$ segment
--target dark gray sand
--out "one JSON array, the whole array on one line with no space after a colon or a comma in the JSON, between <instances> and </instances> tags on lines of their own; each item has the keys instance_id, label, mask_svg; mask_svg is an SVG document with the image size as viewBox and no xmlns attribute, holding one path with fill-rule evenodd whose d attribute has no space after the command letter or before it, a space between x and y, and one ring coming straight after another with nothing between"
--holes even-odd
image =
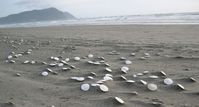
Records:
<instances>
[{"instance_id":1,"label":"dark gray sand","mask_svg":"<svg viewBox=\"0 0 199 107\"><path fill-rule=\"evenodd\" d=\"M140 25L96 26L92 26L45 27L31 28L12 28L0 29L0 107L114 107L118 106L131 107L156 107L160 106L167 107L199 107L199 83L197 82L190 81L189 77L192 77L199 81L199 25L161 25L150 26ZM103 83L109 88L109 91L105 93L100 91L97 87L93 87L88 91L84 92L80 90L80 85L84 83L94 83L102 78L108 72L104 71L105 67L104 65L90 65L86 62L89 60L95 61L100 59L96 57L105 57L105 62L109 63L112 70L113 81L107 81ZM50 67L47 65L41 63L44 62L48 63L60 62L49 59L52 56L62 59L68 58L72 59L67 63L76 66L76 69L72 69L68 71L62 71L62 67ZM69 79L73 76L81 76L86 77L90 75L90 71L97 74L92 81L88 79L82 82L79 82ZM158 90L153 92L148 90L146 85L140 84L139 80L144 80L148 82L157 84ZM51 73L47 76L41 76L41 72L47 68L52 69L56 73ZM120 78L120 74L124 76L128 79L135 80L135 84L129 84ZM164 85L163 80L167 77L173 79L174 83L171 85ZM126 103L122 105L118 103L112 98L120 96ZM130 69L127 74L123 74L120 70L121 66L128 66ZM129 65L125 65L123 60L120 60L120 57L124 57L133 62ZM149 71L149 74L148 74L134 78L133 75L138 73L142 73L144 71ZM37 62L33 64L23 64L24 60L35 61ZM143 60L139 59L144 56L144 53L149 53L150 57ZM176 87L178 83L184 86L186 90L181 90ZM151 79L147 77L151 75L158 75L159 79ZM165 78L159 74L160 71L164 71L167 74ZM95 57L90 59L84 57L90 53ZM80 61L71 60L76 56L81 57ZM110 55L111 51L116 51L118 54ZM135 91L139 94L137 96L131 93ZM13 56L21 54L23 55L17 58ZM136 53L136 56L130 56L131 53ZM7 59L10 54L14 58ZM10 63L13 59L16 63ZM31 54L26 54L28 50ZM69 67L69 65L64 65L64 67Z\"/></svg>"}]
</instances>

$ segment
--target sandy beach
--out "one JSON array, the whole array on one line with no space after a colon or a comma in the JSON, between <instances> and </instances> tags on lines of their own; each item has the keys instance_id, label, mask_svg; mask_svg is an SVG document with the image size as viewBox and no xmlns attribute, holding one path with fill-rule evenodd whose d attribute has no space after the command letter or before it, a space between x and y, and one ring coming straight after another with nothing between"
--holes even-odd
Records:
<instances>
[{"instance_id":1,"label":"sandy beach","mask_svg":"<svg viewBox=\"0 0 199 107\"><path fill-rule=\"evenodd\" d=\"M115 107L119 106L128 107L199 107L198 101L199 97L199 66L199 25L91 25L89 26L84 25L80 26L63 26L45 27L23 28L0 28L0 107ZM109 92L101 92L98 87L92 87L87 91L80 90L81 84L86 83L91 84L95 83L103 78L105 74L111 74L113 80L106 81L102 83L109 88ZM150 91L145 84L140 83L140 80L156 84L158 88L156 91ZM172 85L166 85L162 82L166 78L170 78L174 81ZM63 65L50 66L50 64L60 64L65 58L70 58L70 61ZM83 81L79 82L71 79L74 76L87 78ZM42 76L41 73L49 68L54 72L49 72L48 76ZM126 73L121 72L121 66L127 66L130 70ZM121 74L129 80L134 80L136 83L128 83L121 78ZM120 105L113 97L122 98L125 103ZM101 64L93 65L88 63L88 61L97 61ZM185 90L178 88L177 84L183 85ZM111 68L112 72L106 72L105 67ZM75 61L73 57L80 57L80 61ZM133 64L125 64L125 60L129 60ZM88 58L88 54L93 54L94 58ZM161 75L160 71L164 71L166 75ZM70 69L66 71L63 70L64 67ZM149 78L156 75L159 78ZM150 71L146 74L142 73L145 71ZM60 59L52 59L52 56ZM196 81L191 80L190 77L194 78ZM71 67L72 64L75 68ZM103 63L109 64L109 66ZM133 53L136 55L131 55Z\"/></svg>"}]
</instances>

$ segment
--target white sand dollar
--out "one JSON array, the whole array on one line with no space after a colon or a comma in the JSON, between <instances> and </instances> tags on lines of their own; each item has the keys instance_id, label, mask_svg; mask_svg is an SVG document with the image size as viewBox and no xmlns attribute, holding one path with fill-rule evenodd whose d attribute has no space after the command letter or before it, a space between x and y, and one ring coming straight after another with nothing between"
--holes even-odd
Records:
<instances>
[{"instance_id":1,"label":"white sand dollar","mask_svg":"<svg viewBox=\"0 0 199 107\"><path fill-rule=\"evenodd\" d=\"M140 80L140 81L143 85L147 85L147 82L143 80Z\"/></svg>"},{"instance_id":2,"label":"white sand dollar","mask_svg":"<svg viewBox=\"0 0 199 107\"><path fill-rule=\"evenodd\" d=\"M66 63L67 62L71 60L69 58L65 58Z\"/></svg>"},{"instance_id":3,"label":"white sand dollar","mask_svg":"<svg viewBox=\"0 0 199 107\"><path fill-rule=\"evenodd\" d=\"M106 81L112 81L113 80L112 77L108 76L105 76L102 78Z\"/></svg>"},{"instance_id":4,"label":"white sand dollar","mask_svg":"<svg viewBox=\"0 0 199 107\"><path fill-rule=\"evenodd\" d=\"M127 83L135 83L135 81L133 80L126 80Z\"/></svg>"},{"instance_id":5,"label":"white sand dollar","mask_svg":"<svg viewBox=\"0 0 199 107\"><path fill-rule=\"evenodd\" d=\"M176 86L182 90L185 90L184 86L180 84L176 84L178 85Z\"/></svg>"},{"instance_id":6,"label":"white sand dollar","mask_svg":"<svg viewBox=\"0 0 199 107\"><path fill-rule=\"evenodd\" d=\"M154 79L158 79L159 77L155 75L151 75L150 77L149 75L149 78Z\"/></svg>"},{"instance_id":7,"label":"white sand dollar","mask_svg":"<svg viewBox=\"0 0 199 107\"><path fill-rule=\"evenodd\" d=\"M88 91L90 89L90 85L88 84L82 84L81 86L81 90L84 91Z\"/></svg>"},{"instance_id":8,"label":"white sand dollar","mask_svg":"<svg viewBox=\"0 0 199 107\"><path fill-rule=\"evenodd\" d=\"M99 85L100 90L103 92L108 92L109 90L109 88L105 85L101 84L103 85Z\"/></svg>"},{"instance_id":9,"label":"white sand dollar","mask_svg":"<svg viewBox=\"0 0 199 107\"><path fill-rule=\"evenodd\" d=\"M48 76L48 72L45 71L40 74L43 76Z\"/></svg>"},{"instance_id":10,"label":"white sand dollar","mask_svg":"<svg viewBox=\"0 0 199 107\"><path fill-rule=\"evenodd\" d=\"M158 88L156 84L151 83L147 85L147 88L151 91L156 91Z\"/></svg>"},{"instance_id":11,"label":"white sand dollar","mask_svg":"<svg viewBox=\"0 0 199 107\"><path fill-rule=\"evenodd\" d=\"M115 99L118 103L123 104L125 103L121 98L117 97L115 97Z\"/></svg>"},{"instance_id":12,"label":"white sand dollar","mask_svg":"<svg viewBox=\"0 0 199 107\"><path fill-rule=\"evenodd\" d=\"M164 80L164 84L169 85L173 84L173 80L171 78L167 78L165 79Z\"/></svg>"}]
</instances>

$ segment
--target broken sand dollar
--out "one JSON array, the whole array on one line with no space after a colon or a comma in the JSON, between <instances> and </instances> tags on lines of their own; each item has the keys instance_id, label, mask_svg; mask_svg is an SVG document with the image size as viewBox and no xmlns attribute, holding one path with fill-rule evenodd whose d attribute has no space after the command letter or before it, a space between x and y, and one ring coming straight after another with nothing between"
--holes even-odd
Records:
<instances>
[{"instance_id":1,"label":"broken sand dollar","mask_svg":"<svg viewBox=\"0 0 199 107\"><path fill-rule=\"evenodd\" d=\"M118 103L123 104L125 103L121 98L117 97L114 98Z\"/></svg>"},{"instance_id":2,"label":"broken sand dollar","mask_svg":"<svg viewBox=\"0 0 199 107\"><path fill-rule=\"evenodd\" d=\"M127 60L126 59L125 64L130 65L128 64L132 64L133 63L129 60Z\"/></svg>"},{"instance_id":3,"label":"broken sand dollar","mask_svg":"<svg viewBox=\"0 0 199 107\"><path fill-rule=\"evenodd\" d=\"M173 84L173 80L171 78L167 78L165 79L164 80L164 84L169 85Z\"/></svg>"},{"instance_id":4,"label":"broken sand dollar","mask_svg":"<svg viewBox=\"0 0 199 107\"><path fill-rule=\"evenodd\" d=\"M108 92L109 90L107 86L102 84L103 85L99 85L100 90L103 92Z\"/></svg>"},{"instance_id":5,"label":"broken sand dollar","mask_svg":"<svg viewBox=\"0 0 199 107\"><path fill-rule=\"evenodd\" d=\"M79 61L80 59L80 57L74 57L75 62L76 61Z\"/></svg>"},{"instance_id":6,"label":"broken sand dollar","mask_svg":"<svg viewBox=\"0 0 199 107\"><path fill-rule=\"evenodd\" d=\"M93 58L95 56L93 54L89 54L88 57L89 58Z\"/></svg>"},{"instance_id":7,"label":"broken sand dollar","mask_svg":"<svg viewBox=\"0 0 199 107\"><path fill-rule=\"evenodd\" d=\"M45 71L40 74L43 76L48 76L48 72Z\"/></svg>"},{"instance_id":8,"label":"broken sand dollar","mask_svg":"<svg viewBox=\"0 0 199 107\"><path fill-rule=\"evenodd\" d=\"M84 91L88 91L90 89L90 85L88 84L82 84L81 86L81 90Z\"/></svg>"},{"instance_id":9,"label":"broken sand dollar","mask_svg":"<svg viewBox=\"0 0 199 107\"><path fill-rule=\"evenodd\" d=\"M147 88L151 91L156 91L158 88L156 84L150 83L147 85Z\"/></svg>"},{"instance_id":10,"label":"broken sand dollar","mask_svg":"<svg viewBox=\"0 0 199 107\"><path fill-rule=\"evenodd\" d=\"M129 68L127 66L123 66L122 68L121 66L121 71L125 73L127 73L128 70L129 72Z\"/></svg>"}]
</instances>

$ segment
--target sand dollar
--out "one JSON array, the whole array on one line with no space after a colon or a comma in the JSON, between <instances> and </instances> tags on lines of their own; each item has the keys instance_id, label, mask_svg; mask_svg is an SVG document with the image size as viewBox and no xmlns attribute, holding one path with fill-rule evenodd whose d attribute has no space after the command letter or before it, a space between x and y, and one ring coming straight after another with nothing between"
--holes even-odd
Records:
<instances>
[{"instance_id":1,"label":"sand dollar","mask_svg":"<svg viewBox=\"0 0 199 107\"><path fill-rule=\"evenodd\" d=\"M43 76L48 76L48 72L45 71L40 74Z\"/></svg>"},{"instance_id":2,"label":"sand dollar","mask_svg":"<svg viewBox=\"0 0 199 107\"><path fill-rule=\"evenodd\" d=\"M105 85L101 84L103 85L99 85L100 90L103 92L108 92L109 90L109 88Z\"/></svg>"},{"instance_id":3,"label":"sand dollar","mask_svg":"<svg viewBox=\"0 0 199 107\"><path fill-rule=\"evenodd\" d=\"M173 84L173 80L171 78L167 78L165 79L164 80L164 84L169 85Z\"/></svg>"},{"instance_id":4,"label":"sand dollar","mask_svg":"<svg viewBox=\"0 0 199 107\"><path fill-rule=\"evenodd\" d=\"M81 88L82 91L88 91L90 89L90 85L88 84L82 84L80 88Z\"/></svg>"},{"instance_id":5,"label":"sand dollar","mask_svg":"<svg viewBox=\"0 0 199 107\"><path fill-rule=\"evenodd\" d=\"M151 91L156 91L158 88L156 84L151 83L147 85L147 88Z\"/></svg>"}]
</instances>

